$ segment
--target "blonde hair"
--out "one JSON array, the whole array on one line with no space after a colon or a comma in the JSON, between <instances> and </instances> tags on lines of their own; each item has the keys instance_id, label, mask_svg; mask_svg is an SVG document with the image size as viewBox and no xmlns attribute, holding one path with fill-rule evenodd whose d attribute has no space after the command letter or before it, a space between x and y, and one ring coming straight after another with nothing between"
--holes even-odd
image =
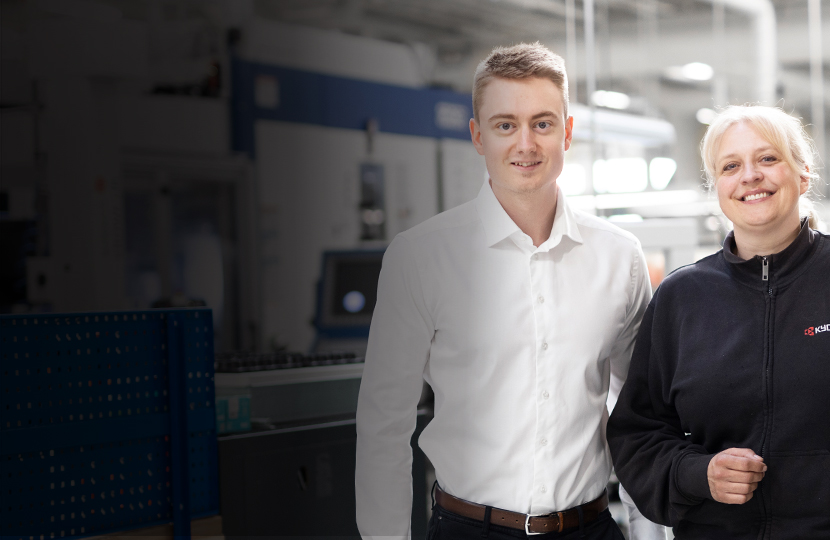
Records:
<instances>
[{"instance_id":1,"label":"blonde hair","mask_svg":"<svg viewBox=\"0 0 830 540\"><path fill-rule=\"evenodd\" d=\"M508 47L498 47L493 50L490 55L479 63L475 72L473 90L473 106L474 118L478 121L483 91L487 84L495 78L516 79L524 79L532 77L545 78L551 80L562 93L565 119L568 115L568 84L564 60L537 41L530 44L522 43Z\"/></svg>"},{"instance_id":2,"label":"blonde hair","mask_svg":"<svg viewBox=\"0 0 830 540\"><path fill-rule=\"evenodd\" d=\"M810 195L810 191L819 176L816 171L818 159L817 153L812 141L799 120L777 107L753 105L729 106L719 112L710 125L701 144L701 156L703 160L707 188L713 189L717 181L715 166L715 160L722 139L727 130L734 125L741 123L749 124L753 128L782 155L783 159L799 177L808 179L809 185L808 190L799 198L799 213L801 218L808 218L810 227L814 229L818 227L818 219Z\"/></svg>"}]
</instances>

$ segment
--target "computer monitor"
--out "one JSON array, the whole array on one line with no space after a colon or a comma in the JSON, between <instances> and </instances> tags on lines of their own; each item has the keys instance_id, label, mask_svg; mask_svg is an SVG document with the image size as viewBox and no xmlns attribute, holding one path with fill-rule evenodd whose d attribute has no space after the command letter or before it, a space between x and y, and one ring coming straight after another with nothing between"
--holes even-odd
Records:
<instances>
[{"instance_id":1,"label":"computer monitor","mask_svg":"<svg viewBox=\"0 0 830 540\"><path fill-rule=\"evenodd\" d=\"M384 250L367 250L363 251L328 251L323 253L321 277L318 290L317 313L315 319L319 339L367 337L377 297L377 289Z\"/></svg>"}]
</instances>

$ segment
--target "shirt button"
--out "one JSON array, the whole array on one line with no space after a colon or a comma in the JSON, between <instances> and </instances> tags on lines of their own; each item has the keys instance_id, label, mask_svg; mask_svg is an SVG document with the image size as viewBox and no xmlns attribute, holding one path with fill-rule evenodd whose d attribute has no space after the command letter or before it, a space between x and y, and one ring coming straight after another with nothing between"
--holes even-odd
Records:
<instances>
[{"instance_id":1,"label":"shirt button","mask_svg":"<svg viewBox=\"0 0 830 540\"><path fill-rule=\"evenodd\" d=\"M546 491L547 491L545 486L541 486L543 487L540 487L540 492L542 493L546 493Z\"/></svg>"},{"instance_id":2,"label":"shirt button","mask_svg":"<svg viewBox=\"0 0 830 540\"><path fill-rule=\"evenodd\" d=\"M547 350L548 346L549 345L545 342L542 343L542 348L543 350Z\"/></svg>"},{"instance_id":3,"label":"shirt button","mask_svg":"<svg viewBox=\"0 0 830 540\"><path fill-rule=\"evenodd\" d=\"M547 391L543 391L542 395L544 399L548 399L549 397L549 392Z\"/></svg>"},{"instance_id":4,"label":"shirt button","mask_svg":"<svg viewBox=\"0 0 830 540\"><path fill-rule=\"evenodd\" d=\"M547 440L543 438L543 439L540 440L540 442L542 446L546 446L547 444Z\"/></svg>"},{"instance_id":5,"label":"shirt button","mask_svg":"<svg viewBox=\"0 0 830 540\"><path fill-rule=\"evenodd\" d=\"M544 297L541 295L539 295L537 299L539 303L544 303Z\"/></svg>"},{"instance_id":6,"label":"shirt button","mask_svg":"<svg viewBox=\"0 0 830 540\"><path fill-rule=\"evenodd\" d=\"M532 257L533 260L538 260L538 254L533 254Z\"/></svg>"}]
</instances>

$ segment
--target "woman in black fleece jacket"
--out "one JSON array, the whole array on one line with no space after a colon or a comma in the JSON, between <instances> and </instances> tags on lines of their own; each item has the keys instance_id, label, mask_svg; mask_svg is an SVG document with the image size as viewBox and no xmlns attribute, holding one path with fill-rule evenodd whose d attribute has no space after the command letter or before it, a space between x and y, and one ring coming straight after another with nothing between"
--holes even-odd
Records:
<instances>
[{"instance_id":1,"label":"woman in black fleece jacket","mask_svg":"<svg viewBox=\"0 0 830 540\"><path fill-rule=\"evenodd\" d=\"M645 517L673 528L677 539L830 539L830 237L815 231L814 217L802 218L798 209L815 176L814 152L798 120L773 107L729 107L714 120L701 146L706 172L726 216L734 223L721 251L670 274L657 290L640 327L628 377L607 427L607 435L618 477Z\"/></svg>"}]
</instances>

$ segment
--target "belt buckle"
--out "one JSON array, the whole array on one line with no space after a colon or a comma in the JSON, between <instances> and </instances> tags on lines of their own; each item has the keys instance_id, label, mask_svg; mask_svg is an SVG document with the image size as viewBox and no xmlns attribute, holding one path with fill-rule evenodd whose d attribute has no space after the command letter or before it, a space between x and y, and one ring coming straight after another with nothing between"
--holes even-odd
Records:
<instances>
[{"instance_id":1,"label":"belt buckle","mask_svg":"<svg viewBox=\"0 0 830 540\"><path fill-rule=\"evenodd\" d=\"M526 535L530 536L533 535L537 535L546 534L543 532L531 532L529 529L529 523L531 518L534 517L539 517L544 515L546 514L539 514L535 515L527 514L526 517L524 527Z\"/></svg>"}]
</instances>

